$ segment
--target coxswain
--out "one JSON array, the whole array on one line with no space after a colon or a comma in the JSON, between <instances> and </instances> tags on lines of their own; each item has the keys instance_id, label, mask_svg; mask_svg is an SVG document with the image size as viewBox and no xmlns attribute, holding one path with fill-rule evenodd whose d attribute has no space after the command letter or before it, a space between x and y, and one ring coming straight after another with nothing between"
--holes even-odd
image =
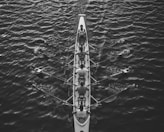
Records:
<instances>
[{"instance_id":1,"label":"coxswain","mask_svg":"<svg viewBox=\"0 0 164 132\"><path fill-rule=\"evenodd\" d=\"M80 25L80 29L78 33L79 43L82 47L83 46L86 40L86 33L84 27L83 29L83 25Z\"/></svg>"}]
</instances>

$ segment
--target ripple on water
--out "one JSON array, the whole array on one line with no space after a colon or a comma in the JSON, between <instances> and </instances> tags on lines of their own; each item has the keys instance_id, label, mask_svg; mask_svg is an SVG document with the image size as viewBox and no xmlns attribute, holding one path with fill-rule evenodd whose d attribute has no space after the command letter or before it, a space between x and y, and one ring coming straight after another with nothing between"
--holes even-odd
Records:
<instances>
[{"instance_id":1,"label":"ripple on water","mask_svg":"<svg viewBox=\"0 0 164 132\"><path fill-rule=\"evenodd\" d=\"M95 86L92 92L97 98L101 99L134 83L137 85L122 93L111 103L105 103L100 108L92 110L91 125L91 131L100 132L100 131L107 132L110 130L114 132L137 132L156 131L161 132L163 120L163 73L163 34L164 30L162 26L164 22L163 17L163 1L139 1L135 0L113 1L104 0L100 1L84 1L80 3L77 1L64 1L52 0L48 1L38 0L29 0L13 1L9 0L0 2L0 58L1 58L0 67L1 88L0 93L0 128L2 132L9 131L26 131L30 132L35 131L72 131L72 122L71 108L61 106L59 103L46 96L41 92L32 87L33 82L38 83L38 86L47 89L53 88L55 95L65 99L67 96L67 90L61 81L56 79L42 80L31 74L30 66L43 67L47 66L50 73L54 72L56 76L71 76L71 72L68 72L64 66L63 62L67 62L60 56L70 56L71 52L65 53L63 48L71 46L75 41L76 29L78 19L79 7L83 4L84 13L86 13L86 17L89 39L89 43L98 48L97 50L91 49L91 58L95 61L100 63L100 67L91 69L94 77L100 79L104 78L109 80L103 81L99 86ZM114 80L110 80L110 75L128 66L132 66L133 71L125 77ZM52 58L49 60L34 55L34 49L28 47L36 47L38 46L47 48L47 54L51 54ZM129 49L132 51L130 57L119 59L114 55L125 49Z\"/></svg>"}]
</instances>

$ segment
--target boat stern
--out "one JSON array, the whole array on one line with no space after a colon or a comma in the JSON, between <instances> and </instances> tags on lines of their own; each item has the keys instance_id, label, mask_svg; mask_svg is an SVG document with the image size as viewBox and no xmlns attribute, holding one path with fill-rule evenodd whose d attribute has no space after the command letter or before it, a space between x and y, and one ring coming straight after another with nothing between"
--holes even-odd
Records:
<instances>
[{"instance_id":1,"label":"boat stern","mask_svg":"<svg viewBox=\"0 0 164 132\"><path fill-rule=\"evenodd\" d=\"M88 113L84 111L80 112L82 111L77 111L74 115L74 124L75 132L89 132L90 117L90 113L89 115Z\"/></svg>"}]
</instances>

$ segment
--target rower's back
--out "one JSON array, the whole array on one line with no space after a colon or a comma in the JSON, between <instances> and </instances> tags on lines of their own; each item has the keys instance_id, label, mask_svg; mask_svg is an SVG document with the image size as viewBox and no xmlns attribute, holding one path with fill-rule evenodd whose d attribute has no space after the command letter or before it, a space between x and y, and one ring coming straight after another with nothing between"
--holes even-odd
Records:
<instances>
[{"instance_id":1,"label":"rower's back","mask_svg":"<svg viewBox=\"0 0 164 132\"><path fill-rule=\"evenodd\" d=\"M76 70L76 74L78 74L80 76L85 76L87 74L88 70L87 67L86 69L82 63L80 66L81 67Z\"/></svg>"},{"instance_id":2,"label":"rower's back","mask_svg":"<svg viewBox=\"0 0 164 132\"><path fill-rule=\"evenodd\" d=\"M77 90L79 94L79 96L84 96L87 90L87 87L84 86L84 84L79 86L78 85ZM82 84L82 83L81 82L81 84Z\"/></svg>"}]
</instances>

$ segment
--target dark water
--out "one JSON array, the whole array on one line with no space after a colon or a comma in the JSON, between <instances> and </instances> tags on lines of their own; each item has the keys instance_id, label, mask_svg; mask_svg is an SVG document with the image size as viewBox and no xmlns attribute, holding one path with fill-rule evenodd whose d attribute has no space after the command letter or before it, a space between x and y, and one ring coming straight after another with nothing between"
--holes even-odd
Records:
<instances>
[{"instance_id":1,"label":"dark water","mask_svg":"<svg viewBox=\"0 0 164 132\"><path fill-rule=\"evenodd\" d=\"M98 80L105 77L109 77L111 73L110 68L120 69L125 67L132 66L133 71L125 77L113 82L109 80L101 83L99 86L93 87L93 94L97 98L105 98L111 91L109 84L121 88L135 83L137 86L129 89L128 91L121 93L115 101L109 104L105 104L97 109L92 109L92 113L90 132L164 132L164 118L163 114L164 110L164 81L164 43L164 2L160 0L93 0L89 1L85 0L81 1L73 0L0 0L0 78L1 82L0 93L0 132L69 132L73 131L72 122L72 109L68 107L62 106L41 92L36 90L31 84L35 83L40 87L54 90L55 94L66 99L69 87L63 84L63 82L57 79L49 79L41 80L31 73L30 66L41 67L47 67L49 72L55 75L67 78L71 76L72 70L65 66L65 62L72 53L64 50L75 42L76 28L78 20L78 14L83 11L86 15L86 17L89 39L89 43L98 48L95 50L91 49L91 58L96 62L101 62L99 68L92 68L92 75ZM128 58L112 61L111 53L121 51L129 47L133 53ZM46 53L52 58L47 60L34 54L32 49L27 47L39 46L47 48ZM125 40L124 42L118 43L119 40Z\"/></svg>"}]
</instances>

